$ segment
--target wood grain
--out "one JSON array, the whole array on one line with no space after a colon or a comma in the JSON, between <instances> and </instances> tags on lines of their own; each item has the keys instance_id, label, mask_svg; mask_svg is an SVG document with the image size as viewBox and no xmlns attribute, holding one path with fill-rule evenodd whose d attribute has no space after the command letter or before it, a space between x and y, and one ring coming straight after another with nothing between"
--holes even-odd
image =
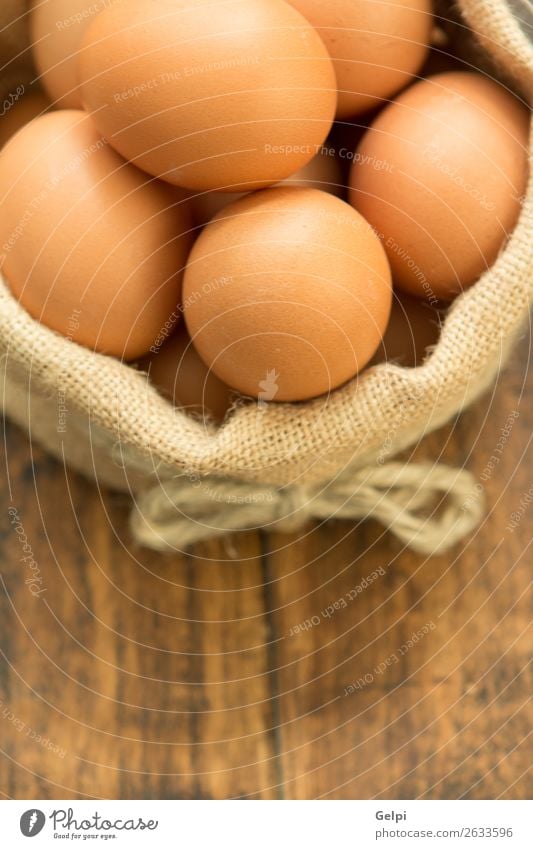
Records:
<instances>
[{"instance_id":1,"label":"wood grain","mask_svg":"<svg viewBox=\"0 0 533 849\"><path fill-rule=\"evenodd\" d=\"M16 429L6 424L0 519L0 792L8 798L450 798L527 798L531 795L530 694L531 604L529 562L533 505L527 505L515 529L506 529L531 486L531 377L527 370L529 344L527 339L493 392L456 421L424 441L410 454L468 467L483 484L490 508L484 524L467 543L444 556L427 559L409 552L374 522L318 524L293 537L245 533L228 542L213 541L199 546L188 556L163 556L132 547L127 528L128 503L124 496L103 492L49 458ZM21 561L21 528L42 577L40 596L32 596L28 564Z\"/></svg>"}]
</instances>

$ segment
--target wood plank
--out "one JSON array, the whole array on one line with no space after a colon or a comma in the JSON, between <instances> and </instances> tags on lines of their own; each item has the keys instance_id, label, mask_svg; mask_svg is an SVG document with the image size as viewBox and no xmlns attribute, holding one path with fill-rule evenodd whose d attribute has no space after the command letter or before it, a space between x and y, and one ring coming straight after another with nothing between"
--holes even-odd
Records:
<instances>
[{"instance_id":1,"label":"wood plank","mask_svg":"<svg viewBox=\"0 0 533 849\"><path fill-rule=\"evenodd\" d=\"M248 793L263 797L274 782L276 760L271 727L270 682L265 645L266 623L263 607L261 551L257 533L240 538L238 558L228 561L225 548L214 542L197 558L128 549L127 498L102 492L50 459L13 428L8 428L7 455L12 501L7 486L2 487L1 534L1 652L0 710L3 756L0 763L0 787L15 798L74 798L92 796L113 798L224 797ZM21 561L22 552L15 525L25 533L43 580L40 597L34 597L24 579L32 573ZM36 733L52 742L54 752L35 740Z\"/></svg>"}]
</instances>

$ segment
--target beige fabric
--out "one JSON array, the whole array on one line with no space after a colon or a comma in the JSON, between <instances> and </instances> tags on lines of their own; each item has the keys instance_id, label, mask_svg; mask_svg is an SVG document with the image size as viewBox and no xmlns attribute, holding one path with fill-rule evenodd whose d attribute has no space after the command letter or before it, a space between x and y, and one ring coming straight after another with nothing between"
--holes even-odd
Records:
<instances>
[{"instance_id":1,"label":"beige fabric","mask_svg":"<svg viewBox=\"0 0 533 849\"><path fill-rule=\"evenodd\" d=\"M526 34L531 23L531 12L527 2L510 4L503 0L461 0L458 4L465 20L481 45L492 58L504 76L515 82L519 90L530 103L533 93L533 53L531 43ZM521 26L519 21L525 21L525 26Z\"/></svg>"},{"instance_id":2,"label":"beige fabric","mask_svg":"<svg viewBox=\"0 0 533 849\"><path fill-rule=\"evenodd\" d=\"M31 436L57 456L104 484L139 493L151 491L153 504L140 497L151 520L158 497L157 482L185 475L193 489L196 475L215 475L258 485L316 487L331 481L345 470L371 469L376 464L386 466L395 454L458 413L493 382L525 324L533 293L531 242L533 219L533 196L530 183L517 227L500 257L475 286L458 298L449 311L438 345L425 363L417 369L404 369L388 362L370 369L328 398L296 405L257 405L244 403L237 407L221 429L215 430L173 408L148 383L144 375L112 359L92 353L60 337L33 321L11 296L4 284L0 282L0 351L5 378L2 402L7 414L31 432ZM529 99L533 78L533 51L503 0L459 0L465 19L483 46L524 97ZM175 534L170 532L168 545L176 544ZM178 487L182 498L183 476Z\"/></svg>"}]
</instances>

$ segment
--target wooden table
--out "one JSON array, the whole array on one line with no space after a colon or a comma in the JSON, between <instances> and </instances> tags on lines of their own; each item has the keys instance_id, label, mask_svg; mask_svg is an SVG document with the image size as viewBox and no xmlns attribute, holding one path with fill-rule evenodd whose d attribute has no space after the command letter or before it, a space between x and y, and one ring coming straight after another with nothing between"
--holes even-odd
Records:
<instances>
[{"instance_id":1,"label":"wooden table","mask_svg":"<svg viewBox=\"0 0 533 849\"><path fill-rule=\"evenodd\" d=\"M130 546L126 497L101 491L49 458L14 427L6 425L1 521L0 710L0 789L7 798L448 798L526 798L531 795L528 700L533 688L528 664L531 646L530 545L533 514L530 439L533 420L527 362L530 342L525 339L494 391L457 420L427 440L414 454L468 467L483 481L490 509L485 522L469 542L446 555L427 559L409 552L376 524L337 522L290 537L247 532L227 542L205 542L187 556L163 556ZM43 583L24 583L32 575L21 558L26 539ZM498 463L485 473L499 443ZM513 514L520 514L516 529L507 529ZM344 608L334 602L354 597Z\"/></svg>"}]
</instances>

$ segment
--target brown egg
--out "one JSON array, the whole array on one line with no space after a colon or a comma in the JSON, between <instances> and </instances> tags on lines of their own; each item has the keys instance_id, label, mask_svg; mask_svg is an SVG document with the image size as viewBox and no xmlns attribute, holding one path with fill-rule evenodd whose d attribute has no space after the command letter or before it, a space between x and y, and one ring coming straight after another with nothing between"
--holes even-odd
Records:
<instances>
[{"instance_id":1,"label":"brown egg","mask_svg":"<svg viewBox=\"0 0 533 849\"><path fill-rule=\"evenodd\" d=\"M324 153L319 153L304 167L278 185L306 186L330 192L339 197L343 194L342 174L334 148L324 146ZM227 205L243 197L243 193L233 193L207 192L192 197L194 222L199 226L203 226Z\"/></svg>"},{"instance_id":2,"label":"brown egg","mask_svg":"<svg viewBox=\"0 0 533 849\"><path fill-rule=\"evenodd\" d=\"M334 115L337 95L333 67L320 37L301 15L281 0L160 0L138 0L133 4L113 6L100 14L86 33L79 59L83 101L104 136L124 156L148 172L189 190L245 191L278 182L298 170L310 160L328 134Z\"/></svg>"},{"instance_id":3,"label":"brown egg","mask_svg":"<svg viewBox=\"0 0 533 849\"><path fill-rule=\"evenodd\" d=\"M205 418L222 421L232 402L233 392L208 369L194 348L184 328L180 328L162 348L144 361L141 365L148 371L152 383L177 406L195 414L200 414Z\"/></svg>"},{"instance_id":4,"label":"brown egg","mask_svg":"<svg viewBox=\"0 0 533 849\"><path fill-rule=\"evenodd\" d=\"M411 368L422 365L432 347L437 344L440 333L444 310L433 307L424 300L409 296L399 292L395 292L389 321L382 341L372 360L372 364L377 364L383 362L393 362L402 366Z\"/></svg>"},{"instance_id":5,"label":"brown egg","mask_svg":"<svg viewBox=\"0 0 533 849\"><path fill-rule=\"evenodd\" d=\"M119 0L44 0L33 0L30 18L30 32L34 60L40 75L39 79L57 108L82 108L77 69L78 50L85 32L95 16L112 3L121 2Z\"/></svg>"},{"instance_id":6,"label":"brown egg","mask_svg":"<svg viewBox=\"0 0 533 849\"><path fill-rule=\"evenodd\" d=\"M35 90L24 94L11 105L4 114L0 115L0 148L19 130L35 118L45 113L50 107L50 103L47 97L39 90Z\"/></svg>"},{"instance_id":7,"label":"brown egg","mask_svg":"<svg viewBox=\"0 0 533 849\"><path fill-rule=\"evenodd\" d=\"M289 0L292 6L299 10L317 30L332 57L337 78L338 94L337 118L345 118L382 105L384 99L389 99L408 84L421 67L427 54L433 20L431 0Z\"/></svg>"},{"instance_id":8,"label":"brown egg","mask_svg":"<svg viewBox=\"0 0 533 849\"><path fill-rule=\"evenodd\" d=\"M503 87L479 74L451 71L416 83L380 114L359 145L350 178L350 200L380 234L392 267L394 280L400 288L430 300L449 299L474 282L494 261L516 222L520 208L520 198L526 187L528 114L524 106Z\"/></svg>"},{"instance_id":9,"label":"brown egg","mask_svg":"<svg viewBox=\"0 0 533 849\"><path fill-rule=\"evenodd\" d=\"M383 248L368 223L346 203L328 193L309 188L279 187L251 194L225 208L203 231L192 250L184 279L183 304L186 323L195 347L204 361L224 382L245 394L266 401L298 401L328 392L353 377L369 360L379 344L389 316L391 301L390 271Z\"/></svg>"},{"instance_id":10,"label":"brown egg","mask_svg":"<svg viewBox=\"0 0 533 849\"><path fill-rule=\"evenodd\" d=\"M172 188L148 179L146 175L122 159L100 136L86 112L63 110L37 118L17 134L0 153L0 244L2 248L2 271L14 295L34 318L78 343L95 350L131 360L140 356L176 321L182 272L189 248L189 224Z\"/></svg>"}]
</instances>

